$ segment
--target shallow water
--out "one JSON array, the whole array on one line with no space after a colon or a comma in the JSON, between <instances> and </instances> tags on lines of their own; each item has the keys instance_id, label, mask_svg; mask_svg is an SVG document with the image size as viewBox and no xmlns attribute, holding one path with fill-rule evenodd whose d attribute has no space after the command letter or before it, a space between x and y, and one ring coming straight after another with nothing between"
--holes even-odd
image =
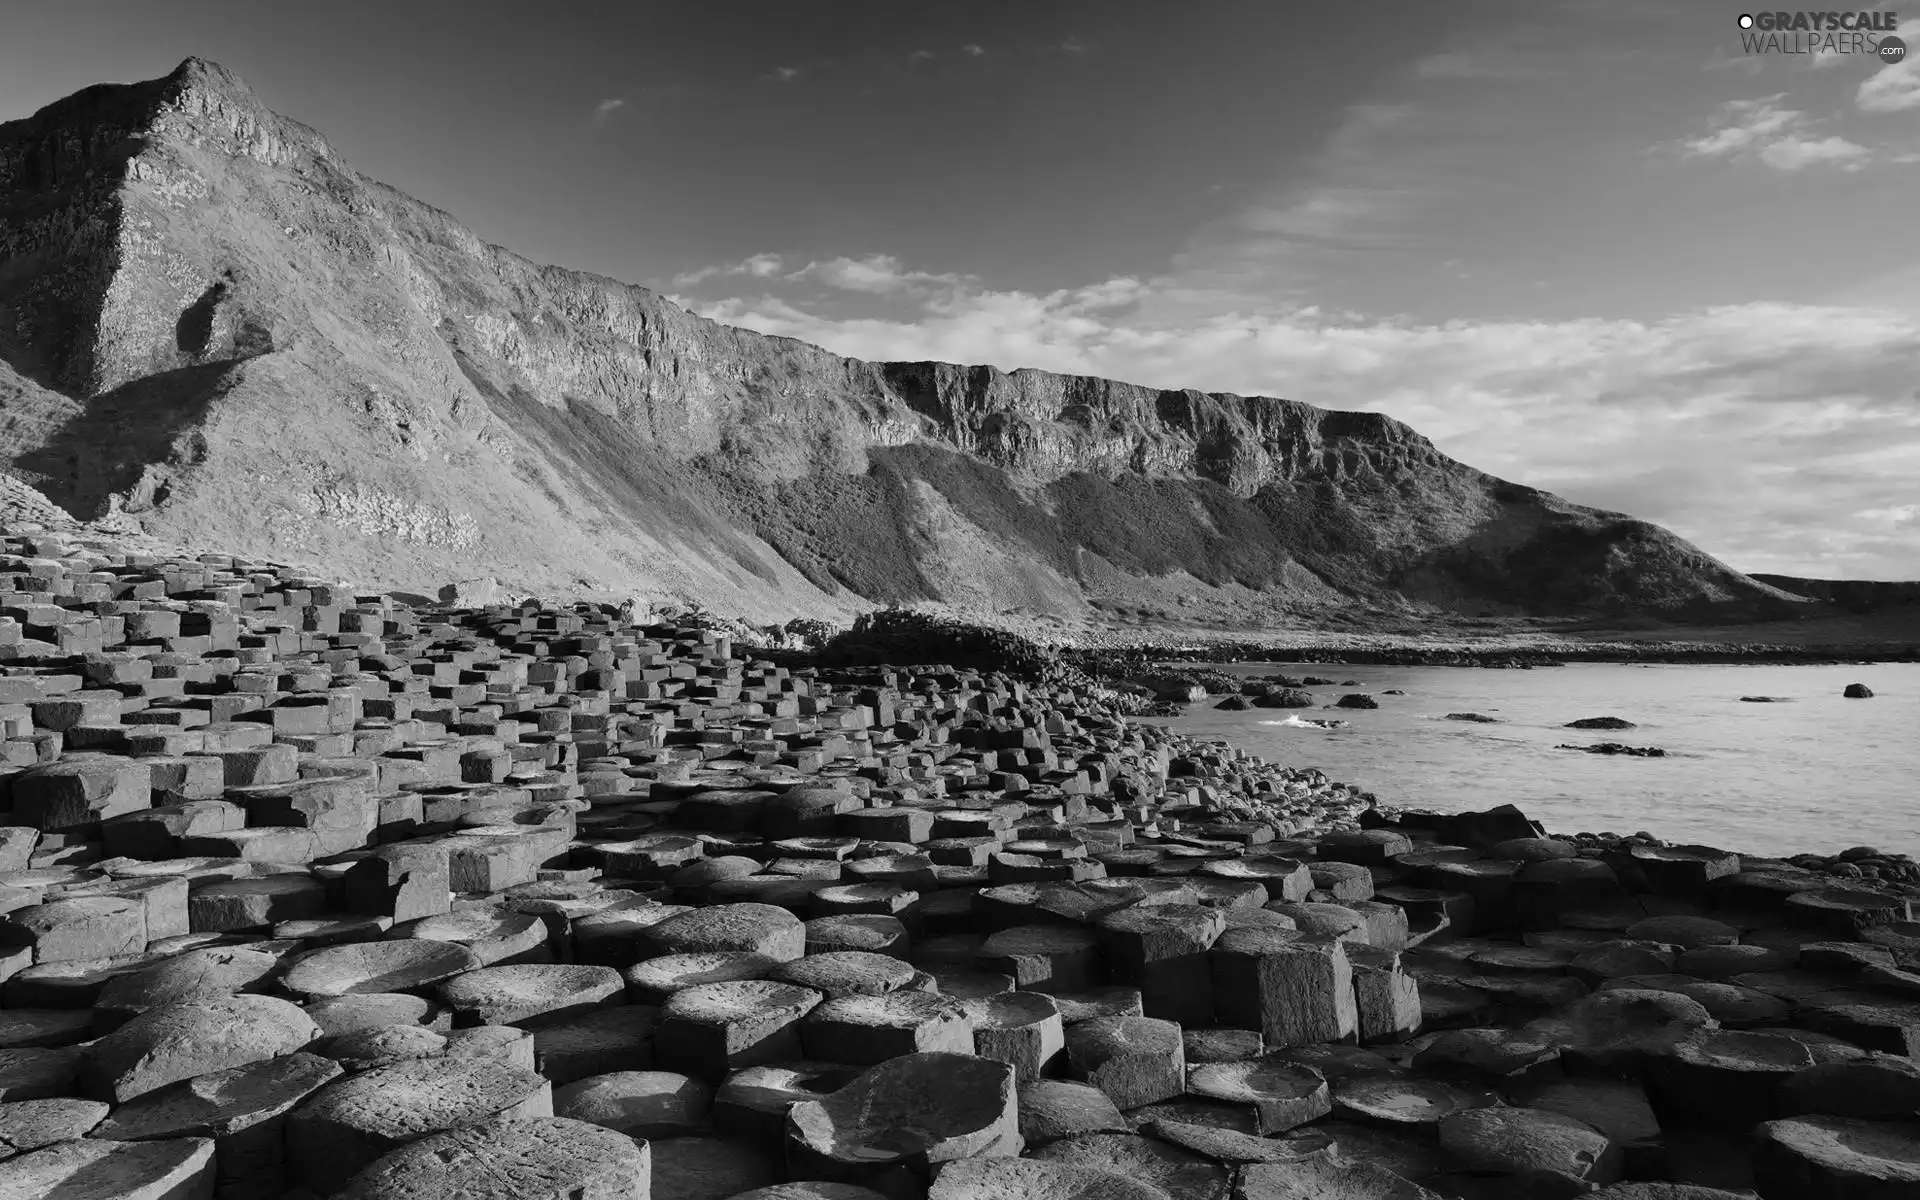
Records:
<instances>
[{"instance_id":1,"label":"shallow water","mask_svg":"<svg viewBox=\"0 0 1920 1200\"><path fill-rule=\"evenodd\" d=\"M1530 670L1271 663L1222 666L1234 675L1313 674L1359 685L1311 689L1324 706L1348 691L1368 691L1381 703L1379 710L1283 709L1215 710L1213 697L1162 723L1186 733L1215 736L1289 766L1313 767L1374 793L1385 806L1467 810L1514 802L1553 832L1649 832L1669 842L1696 843L1759 854L1832 853L1858 844L1920 856L1920 664L1785 666L1580 664ZM1554 747L1608 741L1663 748L1666 758L1592 755ZM1621 716L1639 727L1620 731L1570 730L1565 722L1593 716ZM1496 717L1497 725L1449 721L1444 714L1467 711ZM1871 700L1845 700L1841 690L1856 681L1876 692ZM1300 725L1296 718L1344 720L1346 728L1323 729ZM1741 703L1745 694L1786 697L1785 703Z\"/></svg>"}]
</instances>

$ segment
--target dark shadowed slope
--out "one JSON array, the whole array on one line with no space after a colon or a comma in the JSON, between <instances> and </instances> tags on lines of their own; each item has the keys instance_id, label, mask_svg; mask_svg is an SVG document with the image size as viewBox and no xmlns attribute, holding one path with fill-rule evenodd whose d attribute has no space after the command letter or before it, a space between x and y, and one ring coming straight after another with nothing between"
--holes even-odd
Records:
<instances>
[{"instance_id":1,"label":"dark shadowed slope","mask_svg":"<svg viewBox=\"0 0 1920 1200\"><path fill-rule=\"evenodd\" d=\"M1474 472L1386 416L1325 411L1297 401L1153 389L1102 379L931 363L866 363L695 317L648 290L531 262L479 240L450 216L351 171L316 132L273 114L221 67L192 59L161 81L91 88L0 130L0 450L17 473L81 516L117 510L161 535L318 563L371 582L417 587L485 571L526 589L613 589L689 598L750 616L838 615L879 602L915 599L1076 619L1159 607L1247 626L1305 620L1329 611L1442 609L1470 613L1751 613L1792 605L1783 592L1739 574L1661 529Z\"/></svg>"}]
</instances>

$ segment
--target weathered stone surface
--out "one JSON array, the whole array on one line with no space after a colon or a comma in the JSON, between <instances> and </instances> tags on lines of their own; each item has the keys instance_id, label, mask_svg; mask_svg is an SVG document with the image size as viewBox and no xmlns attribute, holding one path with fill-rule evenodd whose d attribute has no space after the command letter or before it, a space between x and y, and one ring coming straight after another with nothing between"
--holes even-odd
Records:
<instances>
[{"instance_id":1,"label":"weathered stone surface","mask_svg":"<svg viewBox=\"0 0 1920 1200\"><path fill-rule=\"evenodd\" d=\"M553 1096L554 1115L599 1125L638 1138L672 1137L697 1131L708 1123L714 1092L710 1086L690 1077L669 1072L628 1071L591 1076L555 1089Z\"/></svg>"},{"instance_id":2,"label":"weathered stone surface","mask_svg":"<svg viewBox=\"0 0 1920 1200\"><path fill-rule=\"evenodd\" d=\"M245 991L260 990L279 969L282 961L276 956L238 947L213 947L186 951L135 971L114 977L106 984L94 1006L101 1028L109 1029L142 1012L161 1005L221 998Z\"/></svg>"},{"instance_id":3,"label":"weathered stone surface","mask_svg":"<svg viewBox=\"0 0 1920 1200\"><path fill-rule=\"evenodd\" d=\"M666 954L725 950L748 951L782 962L801 957L806 951L806 928L799 918L784 909L763 903L722 904L675 915L640 931L638 938L656 954Z\"/></svg>"},{"instance_id":4,"label":"weathered stone surface","mask_svg":"<svg viewBox=\"0 0 1920 1200\"><path fill-rule=\"evenodd\" d=\"M1123 1111L1182 1094L1186 1085L1183 1040L1178 1025L1152 1018L1124 1016L1099 1018L1074 1024L1065 1031L1067 1066L1073 1077L1101 1088Z\"/></svg>"},{"instance_id":5,"label":"weathered stone surface","mask_svg":"<svg viewBox=\"0 0 1920 1200\"><path fill-rule=\"evenodd\" d=\"M1483 1107L1452 1112L1437 1123L1441 1148L1451 1158L1468 1169L1510 1175L1546 1172L1596 1184L1617 1181L1622 1168L1622 1153L1605 1134L1576 1119L1554 1111L1515 1107Z\"/></svg>"},{"instance_id":6,"label":"weathered stone surface","mask_svg":"<svg viewBox=\"0 0 1920 1200\"><path fill-rule=\"evenodd\" d=\"M942 1169L927 1194L928 1200L1170 1200L1166 1191L1116 1172L1075 1163L1046 1162L1032 1159L976 1158L951 1163Z\"/></svg>"},{"instance_id":7,"label":"weathered stone surface","mask_svg":"<svg viewBox=\"0 0 1920 1200\"><path fill-rule=\"evenodd\" d=\"M901 1056L876 1066L828 1097L796 1104L788 1111L790 1153L798 1154L814 1177L854 1179L876 1175L895 1165L926 1166L966 1159L1016 1156L1021 1150L1014 1073L1009 1065L962 1054L934 1052Z\"/></svg>"},{"instance_id":8,"label":"weathered stone surface","mask_svg":"<svg viewBox=\"0 0 1920 1200\"><path fill-rule=\"evenodd\" d=\"M974 1053L975 1031L967 1006L948 997L915 991L900 991L877 995L853 995L825 1000L807 1013L800 1027L802 1047L809 1059L868 1066L900 1055L940 1051L961 1054Z\"/></svg>"},{"instance_id":9,"label":"weathered stone surface","mask_svg":"<svg viewBox=\"0 0 1920 1200\"><path fill-rule=\"evenodd\" d=\"M547 1116L496 1118L414 1140L391 1151L361 1170L342 1194L345 1200L562 1200L644 1200L653 1195L650 1144L585 1122Z\"/></svg>"},{"instance_id":10,"label":"weathered stone surface","mask_svg":"<svg viewBox=\"0 0 1920 1200\"><path fill-rule=\"evenodd\" d=\"M306 1097L341 1074L339 1065L315 1054L297 1053L201 1076L148 1093L120 1106L91 1136L130 1142L190 1137L213 1139L215 1190L220 1196L273 1197L284 1195L289 1185L285 1160L285 1127L287 1114Z\"/></svg>"},{"instance_id":11,"label":"weathered stone surface","mask_svg":"<svg viewBox=\"0 0 1920 1200\"><path fill-rule=\"evenodd\" d=\"M1126 1178L1152 1186L1172 1197L1219 1197L1224 1200L1232 1177L1229 1170L1201 1156L1176 1145L1132 1134L1096 1134L1056 1141L1032 1153L1032 1160L1110 1171Z\"/></svg>"},{"instance_id":12,"label":"weathered stone surface","mask_svg":"<svg viewBox=\"0 0 1920 1200\"><path fill-rule=\"evenodd\" d=\"M823 1000L821 992L766 980L697 985L677 992L662 1006L654 1037L656 1062L662 1069L675 1070L704 1079L719 1080L732 1070L802 1057L801 1019Z\"/></svg>"},{"instance_id":13,"label":"weathered stone surface","mask_svg":"<svg viewBox=\"0 0 1920 1200\"><path fill-rule=\"evenodd\" d=\"M1313 1068L1266 1058L1249 1062L1210 1064L1193 1069L1188 1076L1187 1093L1249 1107L1254 1112L1256 1131L1263 1136L1284 1132L1331 1113L1331 1096L1325 1076Z\"/></svg>"},{"instance_id":14,"label":"weathered stone surface","mask_svg":"<svg viewBox=\"0 0 1920 1200\"><path fill-rule=\"evenodd\" d=\"M60 1142L86 1136L107 1117L111 1107L103 1102L69 1098L57 1098L0 1103L0 1158L8 1158Z\"/></svg>"},{"instance_id":15,"label":"weathered stone surface","mask_svg":"<svg viewBox=\"0 0 1920 1200\"><path fill-rule=\"evenodd\" d=\"M1754 1170L1757 1178L1765 1181L1766 1195L1790 1200L1876 1200L1914 1194L1920 1190L1920 1126L1910 1121L1892 1122L1815 1115L1768 1122L1755 1129Z\"/></svg>"},{"instance_id":16,"label":"weathered stone surface","mask_svg":"<svg viewBox=\"0 0 1920 1200\"><path fill-rule=\"evenodd\" d=\"M455 1015L456 1023L498 1025L519 1023L535 1018L550 1018L579 1013L613 1003L623 994L626 984L619 972L609 967L554 964L522 964L478 968L452 977L438 987L438 997Z\"/></svg>"},{"instance_id":17,"label":"weathered stone surface","mask_svg":"<svg viewBox=\"0 0 1920 1200\"><path fill-rule=\"evenodd\" d=\"M174 1200L212 1196L214 1184L214 1142L199 1138L183 1138L149 1142L124 1142L89 1139L62 1142L0 1162L0 1196L25 1200L65 1200L69 1197L111 1196L116 1200Z\"/></svg>"},{"instance_id":18,"label":"weathered stone surface","mask_svg":"<svg viewBox=\"0 0 1920 1200\"><path fill-rule=\"evenodd\" d=\"M431 1058L406 1062L335 1080L293 1111L286 1125L285 1145L289 1177L324 1196L341 1190L359 1173L391 1150L434 1134L474 1125L496 1117L529 1118L552 1117L550 1084L532 1072L484 1059Z\"/></svg>"},{"instance_id":19,"label":"weathered stone surface","mask_svg":"<svg viewBox=\"0 0 1920 1200\"><path fill-rule=\"evenodd\" d=\"M411 938L364 942L321 948L294 960L279 982L289 992L315 998L361 993L404 992L427 987L480 966L479 960L468 949L455 943Z\"/></svg>"},{"instance_id":20,"label":"weathered stone surface","mask_svg":"<svg viewBox=\"0 0 1920 1200\"><path fill-rule=\"evenodd\" d=\"M265 996L241 995L221 999L165 1005L149 1010L92 1044L87 1051L84 1070L87 1093L94 1098L121 1103L175 1082L296 1052L318 1037L318 1027L305 1013L287 1001Z\"/></svg>"},{"instance_id":21,"label":"weathered stone surface","mask_svg":"<svg viewBox=\"0 0 1920 1200\"><path fill-rule=\"evenodd\" d=\"M1128 1124L1113 1101L1106 1093L1091 1085L1060 1080L1039 1079L1022 1085L1018 1094L1020 1132L1027 1147L1037 1148L1051 1142L1084 1134L1128 1132Z\"/></svg>"},{"instance_id":22,"label":"weathered stone surface","mask_svg":"<svg viewBox=\"0 0 1920 1200\"><path fill-rule=\"evenodd\" d=\"M1328 1200L1333 1197L1348 1200L1437 1200L1433 1193L1386 1170L1366 1163L1336 1162L1324 1156L1308 1156L1294 1161L1254 1164L1245 1169L1237 1186L1235 1200Z\"/></svg>"}]
</instances>

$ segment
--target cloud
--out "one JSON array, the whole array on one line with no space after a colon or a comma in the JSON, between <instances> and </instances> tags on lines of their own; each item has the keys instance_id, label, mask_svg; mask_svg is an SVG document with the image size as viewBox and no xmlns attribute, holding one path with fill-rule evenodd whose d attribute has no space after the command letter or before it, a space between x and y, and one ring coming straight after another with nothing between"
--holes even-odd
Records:
<instances>
[{"instance_id":1,"label":"cloud","mask_svg":"<svg viewBox=\"0 0 1920 1200\"><path fill-rule=\"evenodd\" d=\"M1447 114L1413 103L1366 103L1349 106L1318 151L1289 166L1286 183L1253 195L1242 207L1196 231L1173 265L1209 291L1235 291L1251 303L1279 296L1305 297L1317 282L1344 274L1354 253L1420 250L1419 218L1472 186L1473 164L1457 155L1460 139L1484 138L1486 115Z\"/></svg>"},{"instance_id":2,"label":"cloud","mask_svg":"<svg viewBox=\"0 0 1920 1200\"><path fill-rule=\"evenodd\" d=\"M966 276L907 270L894 256L877 254L858 259L843 256L825 261L815 261L785 275L785 279L792 281L811 281L842 290L875 294L889 294L927 286L959 286L968 281Z\"/></svg>"},{"instance_id":3,"label":"cloud","mask_svg":"<svg viewBox=\"0 0 1920 1200\"><path fill-rule=\"evenodd\" d=\"M624 97L611 97L600 100L595 109L594 118L596 123L609 119L614 113L627 106L628 102Z\"/></svg>"},{"instance_id":4,"label":"cloud","mask_svg":"<svg viewBox=\"0 0 1920 1200\"><path fill-rule=\"evenodd\" d=\"M969 57L977 58L985 55L986 51L984 47L977 43L967 43L960 47L961 52Z\"/></svg>"},{"instance_id":5,"label":"cloud","mask_svg":"<svg viewBox=\"0 0 1920 1200\"><path fill-rule=\"evenodd\" d=\"M778 66L768 77L775 82L786 83L796 80L802 73L802 68L793 66Z\"/></svg>"},{"instance_id":6,"label":"cloud","mask_svg":"<svg viewBox=\"0 0 1920 1200\"><path fill-rule=\"evenodd\" d=\"M1835 135L1818 135L1815 122L1800 110L1783 107L1786 92L1766 97L1725 102L1716 112L1713 129L1703 135L1676 143L1683 156L1697 158L1723 158L1752 155L1771 168L1790 171L1823 164L1856 170L1876 156L1870 148Z\"/></svg>"},{"instance_id":7,"label":"cloud","mask_svg":"<svg viewBox=\"0 0 1920 1200\"><path fill-rule=\"evenodd\" d=\"M1882 68L1871 75L1860 84L1855 96L1855 104L1863 111L1873 113L1888 113L1920 108L1920 60L1910 56L1900 63Z\"/></svg>"},{"instance_id":8,"label":"cloud","mask_svg":"<svg viewBox=\"0 0 1920 1200\"><path fill-rule=\"evenodd\" d=\"M1089 52L1089 46L1076 36L1071 36L1059 43L1059 50L1074 55L1083 55Z\"/></svg>"},{"instance_id":9,"label":"cloud","mask_svg":"<svg viewBox=\"0 0 1920 1200\"><path fill-rule=\"evenodd\" d=\"M703 267L676 275L672 281L675 286L691 287L716 277L729 276L771 279L780 276L784 265L780 255L769 253L760 253L731 264Z\"/></svg>"},{"instance_id":10,"label":"cloud","mask_svg":"<svg viewBox=\"0 0 1920 1200\"><path fill-rule=\"evenodd\" d=\"M791 270L783 256L770 252L756 254L735 263L705 266L676 275L671 282L678 287L695 287L711 280L727 278L752 278L779 283L811 283L838 291L876 295L923 293L930 289L958 289L977 283L971 276L908 269L894 255L876 254L858 258L844 256L823 260L812 260Z\"/></svg>"},{"instance_id":11,"label":"cloud","mask_svg":"<svg viewBox=\"0 0 1920 1200\"><path fill-rule=\"evenodd\" d=\"M915 64L932 60L935 56L934 52L923 49L919 49L912 52L906 57L909 64Z\"/></svg>"},{"instance_id":12,"label":"cloud","mask_svg":"<svg viewBox=\"0 0 1920 1200\"><path fill-rule=\"evenodd\" d=\"M802 339L867 360L925 359L1092 374L1159 386L1288 396L1328 407L1382 411L1407 422L1455 457L1493 473L1665 524L1742 569L1838 577L1920 577L1911 521L1912 478L1920 471L1920 409L1912 363L1920 360L1920 317L1891 309L1754 303L1684 312L1659 321L1602 320L1417 323L1305 307L1247 307L1181 319L1162 303L1181 281L1124 277L1047 292L994 289L968 276L907 269L889 255L821 261L767 280L775 288L805 279L889 296L884 315L844 316L828 303L769 294L732 296L697 306L712 319Z\"/></svg>"},{"instance_id":13,"label":"cloud","mask_svg":"<svg viewBox=\"0 0 1920 1200\"><path fill-rule=\"evenodd\" d=\"M1865 146L1832 135L1817 139L1789 136L1766 145L1760 152L1760 159L1769 166L1783 170L1797 170L1808 166L1827 163L1839 165L1846 169L1856 169L1873 155Z\"/></svg>"}]
</instances>

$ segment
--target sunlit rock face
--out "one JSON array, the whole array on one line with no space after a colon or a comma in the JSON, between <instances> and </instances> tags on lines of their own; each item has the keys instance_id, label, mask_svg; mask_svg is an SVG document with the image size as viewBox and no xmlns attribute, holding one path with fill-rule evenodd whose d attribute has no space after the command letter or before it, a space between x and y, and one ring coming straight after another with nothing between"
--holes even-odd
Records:
<instances>
[{"instance_id":1,"label":"sunlit rock face","mask_svg":"<svg viewBox=\"0 0 1920 1200\"><path fill-rule=\"evenodd\" d=\"M163 80L92 87L0 129L0 429L12 473L77 515L133 518L151 533L317 564L373 584L420 587L486 574L522 590L607 592L696 602L748 616L839 616L896 599L1085 619L1125 614L1250 627L1337 607L1557 614L1781 605L1783 593L1738 574L1658 528L1481 475L1386 416L1325 411L1299 401L1156 389L1104 379L937 363L870 363L698 318L651 290L530 261L482 241L450 216L351 170L316 131L270 112L244 83L216 65L191 59Z\"/></svg>"}]
</instances>

